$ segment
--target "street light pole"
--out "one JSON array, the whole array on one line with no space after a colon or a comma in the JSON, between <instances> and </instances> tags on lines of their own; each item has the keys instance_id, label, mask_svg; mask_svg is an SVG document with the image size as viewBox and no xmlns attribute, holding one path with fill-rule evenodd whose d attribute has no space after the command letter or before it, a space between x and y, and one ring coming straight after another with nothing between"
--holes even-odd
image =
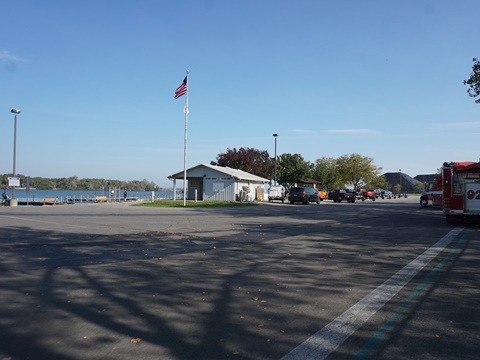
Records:
<instances>
[{"instance_id":1,"label":"street light pole","mask_svg":"<svg viewBox=\"0 0 480 360\"><path fill-rule=\"evenodd\" d=\"M399 185L400 183L400 192L401 194L402 186L402 176L401 171L403 170L399 169L400 175L399 173L400 180Z\"/></svg>"},{"instance_id":2,"label":"street light pole","mask_svg":"<svg viewBox=\"0 0 480 360\"><path fill-rule=\"evenodd\" d=\"M353 181L354 185L353 183L354 187L354 191L357 191L357 187L356 184L357 186L356 178L357 174L356 176L356 159L353 159L354 165L354 183Z\"/></svg>"},{"instance_id":3,"label":"street light pole","mask_svg":"<svg viewBox=\"0 0 480 360\"><path fill-rule=\"evenodd\" d=\"M10 112L14 114L14 134L13 163L13 178L17 177L16 176L16 143L17 123L17 114L21 114L21 110L17 109L12 109ZM15 184L12 188L12 196L11 203L10 201L11 206L15 206L18 204L17 200L15 196L15 186L16 188Z\"/></svg>"},{"instance_id":4,"label":"street light pole","mask_svg":"<svg viewBox=\"0 0 480 360\"><path fill-rule=\"evenodd\" d=\"M274 184L276 187L277 183L277 140L278 134L273 134L273 136L275 139L275 152L274 169Z\"/></svg>"}]
</instances>

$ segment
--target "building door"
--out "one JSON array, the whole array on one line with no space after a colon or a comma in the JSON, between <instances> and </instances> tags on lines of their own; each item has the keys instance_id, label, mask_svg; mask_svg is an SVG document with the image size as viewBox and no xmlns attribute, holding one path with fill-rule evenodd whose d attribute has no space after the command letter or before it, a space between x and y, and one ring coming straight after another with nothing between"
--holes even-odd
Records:
<instances>
[{"instance_id":1,"label":"building door","mask_svg":"<svg viewBox=\"0 0 480 360\"><path fill-rule=\"evenodd\" d=\"M190 178L188 182L188 199L191 200L195 200L195 199L200 201L203 200L203 178Z\"/></svg>"}]
</instances>

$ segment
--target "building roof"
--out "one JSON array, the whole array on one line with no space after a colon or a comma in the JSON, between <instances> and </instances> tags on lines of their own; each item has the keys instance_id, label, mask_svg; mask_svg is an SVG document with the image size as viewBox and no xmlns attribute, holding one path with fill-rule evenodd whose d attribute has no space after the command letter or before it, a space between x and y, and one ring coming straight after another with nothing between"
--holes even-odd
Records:
<instances>
[{"instance_id":1,"label":"building roof","mask_svg":"<svg viewBox=\"0 0 480 360\"><path fill-rule=\"evenodd\" d=\"M480 169L480 162L454 162L453 165L455 169L456 170L461 172L464 171L474 171L478 172Z\"/></svg>"},{"instance_id":2,"label":"building roof","mask_svg":"<svg viewBox=\"0 0 480 360\"><path fill-rule=\"evenodd\" d=\"M230 176L237 180L258 182L267 183L269 182L269 180L259 176L254 175L244 171L237 169L233 169L228 167L224 167L215 165L209 165L201 163L191 168L187 169L187 178L188 176L188 172L196 169L202 167L214 170ZM166 178L170 179L183 179L184 175L183 171L176 173L171 175Z\"/></svg>"},{"instance_id":3,"label":"building roof","mask_svg":"<svg viewBox=\"0 0 480 360\"><path fill-rule=\"evenodd\" d=\"M320 184L322 183L318 181L310 178L308 179L299 179L296 181L297 183L306 184Z\"/></svg>"}]
</instances>

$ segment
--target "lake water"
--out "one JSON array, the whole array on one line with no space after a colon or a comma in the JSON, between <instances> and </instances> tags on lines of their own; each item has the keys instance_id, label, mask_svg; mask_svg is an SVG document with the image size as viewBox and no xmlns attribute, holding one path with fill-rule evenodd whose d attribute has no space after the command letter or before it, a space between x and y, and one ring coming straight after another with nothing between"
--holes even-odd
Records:
<instances>
[{"instance_id":1,"label":"lake water","mask_svg":"<svg viewBox=\"0 0 480 360\"><path fill-rule=\"evenodd\" d=\"M39 201L43 198L58 198L58 202L65 202L69 199L93 199L97 196L105 196L111 200L123 199L124 195L123 191L114 190L108 191L110 190L30 190L28 194L25 189L15 189L15 197L20 201ZM140 200L145 200L152 201L152 191L127 191L127 198L130 199L136 198ZM154 191L153 196L155 200L164 199L173 199L173 191L169 190L163 190L159 191ZM181 190L177 190L177 199L183 199ZM12 198L12 189L7 189L8 197ZM3 193L3 188L0 192Z\"/></svg>"}]
</instances>

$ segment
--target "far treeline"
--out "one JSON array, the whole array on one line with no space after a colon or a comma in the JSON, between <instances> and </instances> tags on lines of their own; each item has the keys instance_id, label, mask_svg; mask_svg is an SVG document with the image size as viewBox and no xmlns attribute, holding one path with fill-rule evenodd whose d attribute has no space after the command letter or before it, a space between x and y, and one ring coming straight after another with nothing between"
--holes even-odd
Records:
<instances>
[{"instance_id":1,"label":"far treeline","mask_svg":"<svg viewBox=\"0 0 480 360\"><path fill-rule=\"evenodd\" d=\"M377 167L372 158L356 154L347 154L337 158L328 158L324 157L317 159L314 163L304 160L300 154L293 154L285 153L278 156L275 167L275 157L269 157L269 152L250 148L231 149L227 148L227 152L217 155L217 160L211 162L212 165L225 166L245 171L258 176L274 180L276 167L276 182L288 189L301 180L315 180L319 182L321 188L327 190L349 188L355 189L368 188L379 188L399 192L408 184L389 184L381 173L382 167ZM416 192L421 192L423 184L419 182L413 185Z\"/></svg>"},{"instance_id":2,"label":"far treeline","mask_svg":"<svg viewBox=\"0 0 480 360\"><path fill-rule=\"evenodd\" d=\"M60 190L96 190L112 188L118 188L133 191L155 191L160 190L160 187L153 182L149 182L147 179L141 180L124 181L118 180L111 180L92 178L86 178L80 179L76 176L65 178L54 178L30 177L29 187L41 190L51 190L55 189ZM8 187L8 177L12 177L12 174L5 174L0 176L1 189ZM15 176L20 178L21 187L26 187L26 176L19 174Z\"/></svg>"},{"instance_id":3,"label":"far treeline","mask_svg":"<svg viewBox=\"0 0 480 360\"><path fill-rule=\"evenodd\" d=\"M323 157L318 159L313 163L307 161L299 154L293 154L285 153L278 156L276 162L274 157L270 157L268 151L242 147L238 150L227 148L226 152L217 155L216 161L211 161L212 165L234 168L274 181L276 175L277 183L288 189L301 180L317 180L320 184L320 188L326 190L348 188L358 189L365 188L379 188L399 192L408 184L389 184L381 173L383 167L377 167L372 158L355 154L347 154L337 158L329 158ZM62 190L98 190L112 188L118 188L133 191L157 191L162 189L157 185L145 179L141 181L137 180L127 181L88 178L80 179L76 176L65 178L52 178L30 177L30 187L43 190L57 189ZM8 187L8 178L11 174L0 175L1 188ZM26 187L26 175L16 174L21 178L21 187ZM423 184L412 184L416 192L422 192Z\"/></svg>"}]
</instances>

